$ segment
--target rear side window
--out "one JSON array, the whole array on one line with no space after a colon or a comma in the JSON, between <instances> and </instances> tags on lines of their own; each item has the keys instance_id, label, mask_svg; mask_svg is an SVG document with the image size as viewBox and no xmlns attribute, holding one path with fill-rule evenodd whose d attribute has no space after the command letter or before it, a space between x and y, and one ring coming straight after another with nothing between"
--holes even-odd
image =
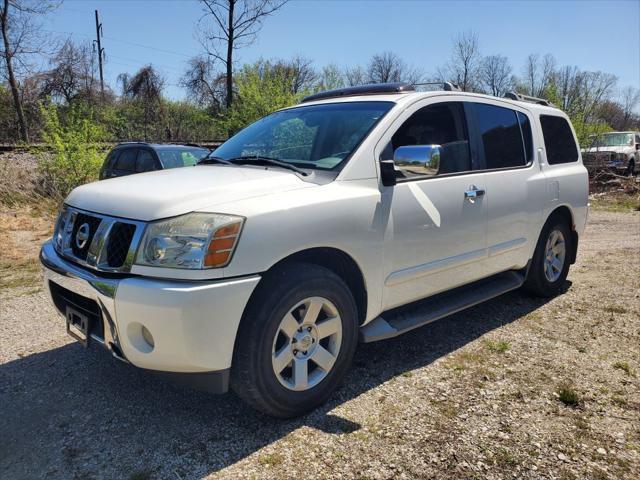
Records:
<instances>
[{"instance_id":1,"label":"rear side window","mask_svg":"<svg viewBox=\"0 0 640 480\"><path fill-rule=\"evenodd\" d=\"M547 160L549 164L556 164L576 162L578 159L578 150L570 127L568 123L564 118L557 116L545 115L541 115L540 120L545 144Z\"/></svg>"},{"instance_id":2,"label":"rear side window","mask_svg":"<svg viewBox=\"0 0 640 480\"><path fill-rule=\"evenodd\" d=\"M129 171L131 172L135 171L137 153L138 149L124 149L120 155L117 160L114 168L117 170Z\"/></svg>"},{"instance_id":3,"label":"rear side window","mask_svg":"<svg viewBox=\"0 0 640 480\"><path fill-rule=\"evenodd\" d=\"M525 152L524 140L517 112L507 108L492 105L476 103L474 104L477 126L482 140L485 160L487 169L497 169L523 166L527 163Z\"/></svg>"},{"instance_id":4,"label":"rear side window","mask_svg":"<svg viewBox=\"0 0 640 480\"><path fill-rule=\"evenodd\" d=\"M146 172L155 170L156 168L155 160L151 152L147 150L140 150L138 156L136 166L136 172L140 173L142 172Z\"/></svg>"}]
</instances>

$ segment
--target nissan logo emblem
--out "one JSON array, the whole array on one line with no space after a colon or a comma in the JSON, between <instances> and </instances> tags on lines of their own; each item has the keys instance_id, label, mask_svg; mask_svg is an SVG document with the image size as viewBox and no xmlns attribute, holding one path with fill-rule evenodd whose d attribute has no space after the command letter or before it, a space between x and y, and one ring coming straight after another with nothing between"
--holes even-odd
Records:
<instances>
[{"instance_id":1,"label":"nissan logo emblem","mask_svg":"<svg viewBox=\"0 0 640 480\"><path fill-rule=\"evenodd\" d=\"M82 250L86 245L89 237L90 231L90 227L88 223L84 223L79 227L75 238L75 242L77 247Z\"/></svg>"}]
</instances>

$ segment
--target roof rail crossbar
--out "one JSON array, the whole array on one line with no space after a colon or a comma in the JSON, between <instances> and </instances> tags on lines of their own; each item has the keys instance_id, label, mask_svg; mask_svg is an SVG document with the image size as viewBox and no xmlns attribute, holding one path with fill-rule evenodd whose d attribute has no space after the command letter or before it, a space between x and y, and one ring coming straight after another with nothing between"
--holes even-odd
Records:
<instances>
[{"instance_id":1,"label":"roof rail crossbar","mask_svg":"<svg viewBox=\"0 0 640 480\"><path fill-rule=\"evenodd\" d=\"M389 93L401 93L415 90L414 86L407 83L398 82L394 83L389 83L369 84L349 87L325 91L310 95L303 98L301 103L324 99L348 96L365 95Z\"/></svg>"},{"instance_id":2,"label":"roof rail crossbar","mask_svg":"<svg viewBox=\"0 0 640 480\"><path fill-rule=\"evenodd\" d=\"M555 105L546 99L535 97L517 93L512 91L505 93L504 97L512 100L521 101L547 106L554 107Z\"/></svg>"},{"instance_id":3,"label":"roof rail crossbar","mask_svg":"<svg viewBox=\"0 0 640 480\"><path fill-rule=\"evenodd\" d=\"M445 82L447 81L443 82L425 82L417 83L413 84L414 88L416 86L422 86L437 85L442 86L443 90L448 91L461 91L459 85L451 82Z\"/></svg>"}]
</instances>

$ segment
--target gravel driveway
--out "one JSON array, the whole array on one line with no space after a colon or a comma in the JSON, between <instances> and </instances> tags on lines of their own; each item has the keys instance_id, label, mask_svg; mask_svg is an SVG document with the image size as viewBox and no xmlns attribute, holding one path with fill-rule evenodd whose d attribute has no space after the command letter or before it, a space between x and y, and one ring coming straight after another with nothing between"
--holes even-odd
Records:
<instances>
[{"instance_id":1,"label":"gravel driveway","mask_svg":"<svg viewBox=\"0 0 640 480\"><path fill-rule=\"evenodd\" d=\"M66 336L62 322L42 293L17 294L11 290L0 291L0 477L6 479L35 478L122 478L126 479L267 478L639 478L640 464L640 213L611 213L591 211L588 229L581 243L578 262L571 270L566 293L546 303L515 292L387 342L361 345L346 383L326 406L296 421L276 421L253 412L232 395L210 396L174 386L120 362L100 350L85 350Z\"/></svg>"}]
</instances>

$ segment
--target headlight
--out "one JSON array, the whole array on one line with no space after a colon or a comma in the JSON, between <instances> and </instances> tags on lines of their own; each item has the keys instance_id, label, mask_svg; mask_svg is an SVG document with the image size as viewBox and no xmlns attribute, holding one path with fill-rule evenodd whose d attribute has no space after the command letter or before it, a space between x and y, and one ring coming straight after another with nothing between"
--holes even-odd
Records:
<instances>
[{"instance_id":1,"label":"headlight","mask_svg":"<svg viewBox=\"0 0 640 480\"><path fill-rule=\"evenodd\" d=\"M136 264L141 265L175 268L196 269L217 268L226 266L231 259L242 229L244 218L238 216L210 213L191 213L169 219L151 223L147 227L137 254Z\"/></svg>"},{"instance_id":2,"label":"headlight","mask_svg":"<svg viewBox=\"0 0 640 480\"><path fill-rule=\"evenodd\" d=\"M61 209L56 222L53 235L54 245L57 251L61 252L65 246L63 244L63 240L65 237L65 232L68 239L73 227L73 223L70 219L71 214L65 205Z\"/></svg>"}]
</instances>

